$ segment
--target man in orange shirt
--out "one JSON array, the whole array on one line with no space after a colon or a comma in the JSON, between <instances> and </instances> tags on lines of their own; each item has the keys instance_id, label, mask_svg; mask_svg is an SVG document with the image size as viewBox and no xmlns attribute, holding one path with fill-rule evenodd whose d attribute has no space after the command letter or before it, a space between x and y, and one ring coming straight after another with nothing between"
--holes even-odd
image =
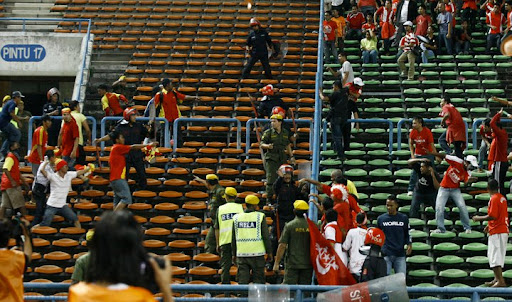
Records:
<instances>
[{"instance_id":1,"label":"man in orange shirt","mask_svg":"<svg viewBox=\"0 0 512 302\"><path fill-rule=\"evenodd\" d=\"M23 242L23 251L8 248L9 240L13 231L13 221L2 217L0 220L0 299L4 302L23 302L23 274L31 259L32 253L32 242L30 234L27 229L28 222L24 220L15 220L21 227L22 233L25 238Z\"/></svg>"},{"instance_id":2,"label":"man in orange shirt","mask_svg":"<svg viewBox=\"0 0 512 302\"><path fill-rule=\"evenodd\" d=\"M17 152L19 148L19 142L13 142L10 147L10 151L7 155L3 167L3 173L1 177L0 188L2 195L2 201L0 209L0 218L4 217L6 209L13 209L13 211L18 210L24 216L28 214L25 206L25 200L21 188L22 183L25 187L29 187L20 172L20 165L19 156Z\"/></svg>"},{"instance_id":3,"label":"man in orange shirt","mask_svg":"<svg viewBox=\"0 0 512 302\"><path fill-rule=\"evenodd\" d=\"M331 19L333 21L337 24L336 34L337 40L337 45L339 52L341 52L343 48L343 41L345 37L346 29L346 19L341 15L340 15L338 10L333 9L332 12L333 15Z\"/></svg>"},{"instance_id":4,"label":"man in orange shirt","mask_svg":"<svg viewBox=\"0 0 512 302\"><path fill-rule=\"evenodd\" d=\"M488 214L484 216L475 216L471 219L476 222L481 221L488 221L488 225L485 227L484 232L488 233L488 249L487 256L489 260L489 265L493 270L495 277L491 282L485 283L489 286L494 287L507 287L502 275L507 248L508 237L509 230L508 226L509 224L507 208L507 201L505 197L498 192L499 186L498 182L493 179L488 182L487 188L491 197L488 206Z\"/></svg>"},{"instance_id":5,"label":"man in orange shirt","mask_svg":"<svg viewBox=\"0 0 512 302\"><path fill-rule=\"evenodd\" d=\"M124 109L119 101L122 101L127 106L128 101L124 95L108 92L107 93L108 87L105 83L98 86L97 91L101 98L102 109L105 111L105 116L122 116L123 111Z\"/></svg>"},{"instance_id":6,"label":"man in orange shirt","mask_svg":"<svg viewBox=\"0 0 512 302\"><path fill-rule=\"evenodd\" d=\"M42 125L35 130L33 134L32 141L32 145L30 153L27 160L31 163L32 169L32 173L35 177L39 168L40 164L43 160L43 156L46 151L46 148L48 140L48 130L51 126L52 122L50 115L42 115Z\"/></svg>"}]
</instances>

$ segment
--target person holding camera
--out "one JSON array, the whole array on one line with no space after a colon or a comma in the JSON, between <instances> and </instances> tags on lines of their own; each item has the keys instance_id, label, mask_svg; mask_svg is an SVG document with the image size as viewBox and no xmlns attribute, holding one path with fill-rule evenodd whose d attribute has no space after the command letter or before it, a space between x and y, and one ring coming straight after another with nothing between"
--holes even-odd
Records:
<instances>
[{"instance_id":1,"label":"person holding camera","mask_svg":"<svg viewBox=\"0 0 512 302\"><path fill-rule=\"evenodd\" d=\"M3 217L0 221L0 299L3 301L23 301L23 275L27 266L30 263L32 255L32 243L30 233L28 229L28 221L18 219L10 220ZM14 238L22 244L23 251L15 249L8 249L9 238ZM24 235L24 241L21 240L21 235Z\"/></svg>"},{"instance_id":2,"label":"person holding camera","mask_svg":"<svg viewBox=\"0 0 512 302\"><path fill-rule=\"evenodd\" d=\"M23 216L27 215L27 211L25 205L25 201L20 184L28 188L28 186L24 178L20 172L20 166L19 155L17 152L20 146L18 142L13 142L10 146L10 151L7 155L3 167L3 173L1 178L0 187L2 194L2 201L0 209L0 218L4 218L6 209L11 209L14 211L18 210Z\"/></svg>"},{"instance_id":3,"label":"person holding camera","mask_svg":"<svg viewBox=\"0 0 512 302\"><path fill-rule=\"evenodd\" d=\"M128 211L123 211L106 212L101 216L101 220L96 225L94 235L90 242L90 252L89 265L85 275L85 281L71 286L69 292L68 301L75 302L110 301L108 302L155 301L152 291L160 291L163 295L163 302L173 301L172 292L170 286L172 275L171 263L168 259L164 261L147 253L143 246L143 232L132 214Z\"/></svg>"}]
</instances>

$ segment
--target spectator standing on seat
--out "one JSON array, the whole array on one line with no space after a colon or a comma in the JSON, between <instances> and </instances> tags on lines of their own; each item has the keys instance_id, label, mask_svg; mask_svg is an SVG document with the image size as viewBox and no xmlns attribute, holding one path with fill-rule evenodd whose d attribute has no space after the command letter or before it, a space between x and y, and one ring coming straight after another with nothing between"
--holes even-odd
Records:
<instances>
[{"instance_id":1,"label":"spectator standing on seat","mask_svg":"<svg viewBox=\"0 0 512 302\"><path fill-rule=\"evenodd\" d=\"M370 246L369 253L365 259L362 268L360 282L365 282L387 276L388 274L387 262L385 259L382 249L386 241L386 236L382 230L378 228L369 228L366 234L364 244Z\"/></svg>"},{"instance_id":2,"label":"spectator standing on seat","mask_svg":"<svg viewBox=\"0 0 512 302\"><path fill-rule=\"evenodd\" d=\"M411 154L411 159L418 158L427 158L431 163L431 167L434 163L434 157L426 153L431 152L436 150L432 133L429 128L424 125L423 118L419 117L414 117L412 124L412 129L409 135L409 147ZM408 195L411 196L414 188L418 179L418 174L413 170L411 174L410 180L408 188Z\"/></svg>"},{"instance_id":3,"label":"spectator standing on seat","mask_svg":"<svg viewBox=\"0 0 512 302\"><path fill-rule=\"evenodd\" d=\"M471 228L468 213L465 202L460 189L460 182L468 183L474 179L470 179L470 175L467 171L468 167L471 166L477 167L478 164L475 156L468 156L464 159L460 157L433 152L432 155L439 157L444 158L450 166L448 168L441 182L436 199L436 204L435 208L436 214L437 229L431 232L438 233L442 233L446 232L444 224L444 219L445 205L450 197L459 209L461 222L466 233L471 233Z\"/></svg>"},{"instance_id":4,"label":"spectator standing on seat","mask_svg":"<svg viewBox=\"0 0 512 302\"><path fill-rule=\"evenodd\" d=\"M243 213L237 214L233 216L233 231L232 240L233 262L237 264L238 268L237 278L239 284L248 284L252 273L252 281L256 284L265 284L265 254L268 261L272 262L273 258L270 238L266 221L265 214L257 211L257 207L260 201L258 197L254 195L247 195L245 199L246 209Z\"/></svg>"},{"instance_id":5,"label":"spectator standing on seat","mask_svg":"<svg viewBox=\"0 0 512 302\"><path fill-rule=\"evenodd\" d=\"M87 122L87 119L85 115L81 113L80 109L80 105L78 101L71 101L69 105L69 109L71 110L71 115L75 121L78 127L79 136L77 164L83 165L87 164L85 160L86 157L84 147L84 143L91 144L91 131ZM85 134L86 139L84 142L84 135Z\"/></svg>"},{"instance_id":6,"label":"spectator standing on seat","mask_svg":"<svg viewBox=\"0 0 512 302\"><path fill-rule=\"evenodd\" d=\"M0 131L4 134L5 138L3 143L0 149L0 161L3 161L9 150L9 147L15 142L19 142L21 137L20 129L16 128L10 121L14 119L20 128L22 127L21 122L15 111L18 104L21 102L24 95L22 95L20 91L14 91L12 94L12 98L4 104L0 113Z\"/></svg>"},{"instance_id":7,"label":"spectator standing on seat","mask_svg":"<svg viewBox=\"0 0 512 302\"><path fill-rule=\"evenodd\" d=\"M366 16L371 15L373 18L373 15L377 9L378 7L376 0L360 0L356 2L358 3L357 4L362 13Z\"/></svg>"},{"instance_id":8,"label":"spectator standing on seat","mask_svg":"<svg viewBox=\"0 0 512 302\"><path fill-rule=\"evenodd\" d=\"M348 111L348 88L343 88L340 81L335 81L333 85L333 92L330 96L326 96L320 91L320 99L324 102L329 102L330 108L327 120L329 121L333 139L334 150L336 151L338 160L345 160L345 149L349 147L348 145L350 140L350 131L345 131L346 126L350 128L350 124L347 121L349 117L347 113Z\"/></svg>"},{"instance_id":9,"label":"spectator standing on seat","mask_svg":"<svg viewBox=\"0 0 512 302\"><path fill-rule=\"evenodd\" d=\"M360 40L362 35L362 26L365 22L366 20L364 14L360 12L357 5L352 5L352 9L351 11L347 16L347 20L349 24L348 26L347 37L349 39L355 39Z\"/></svg>"},{"instance_id":10,"label":"spectator standing on seat","mask_svg":"<svg viewBox=\"0 0 512 302\"><path fill-rule=\"evenodd\" d=\"M427 158L421 158L411 158L408 163L412 168L413 172L417 175L412 195L412 199L409 214L409 218L420 218L419 213L420 205L422 202L425 206L431 206L435 209L435 202L437 197L437 193L440 186L441 177L436 172L433 166L433 161Z\"/></svg>"},{"instance_id":11,"label":"spectator standing on seat","mask_svg":"<svg viewBox=\"0 0 512 302\"><path fill-rule=\"evenodd\" d=\"M45 211L46 205L46 194L48 190L49 181L47 177L43 174L41 170L42 166L38 164L38 169L34 175L34 179L32 187L32 197L36 204L36 208L34 218L31 225L33 226L41 223ZM44 154L44 161L50 162L45 167L47 174L53 171L55 167L56 158L53 150L46 150Z\"/></svg>"},{"instance_id":12,"label":"spectator standing on seat","mask_svg":"<svg viewBox=\"0 0 512 302\"><path fill-rule=\"evenodd\" d=\"M489 28L487 35L486 51L488 54L491 53L491 48L495 46L499 52L500 51L501 39L503 31L503 25L506 24L506 16L501 13L501 7L496 4L491 12L487 13L486 18L486 23Z\"/></svg>"},{"instance_id":13,"label":"spectator standing on seat","mask_svg":"<svg viewBox=\"0 0 512 302\"><path fill-rule=\"evenodd\" d=\"M225 190L224 197L226 203L218 208L217 218L214 225L216 242L217 244L217 251L220 256L220 268L222 269L221 278L222 284L230 284L230 269L232 265L232 259L233 255L231 246L232 242L233 220L233 216L240 213L243 213L243 205L236 203L237 192L235 188L231 187L227 187Z\"/></svg>"},{"instance_id":14,"label":"spectator standing on seat","mask_svg":"<svg viewBox=\"0 0 512 302\"><path fill-rule=\"evenodd\" d=\"M348 267L355 280L360 280L362 267L366 257L360 253L359 249L364 246L365 239L367 232L367 226L366 228L367 219L365 213L357 213L356 219L357 227L349 230L346 236L346 238L342 245L343 251L348 253L349 258Z\"/></svg>"},{"instance_id":15,"label":"spectator standing on seat","mask_svg":"<svg viewBox=\"0 0 512 302\"><path fill-rule=\"evenodd\" d=\"M68 298L70 302L86 302L93 301L126 302L157 301L147 287L154 287L155 283L162 294L164 302L174 302L170 285L172 281L172 270L170 261L166 258L162 269L153 256L149 256L143 246L143 232L132 214L127 211L117 211L115 212L104 212L100 220L96 225L94 235L89 246L90 250L89 264L84 281L70 287ZM153 276L148 276L148 273L153 273ZM147 279L153 279L152 283Z\"/></svg>"},{"instance_id":16,"label":"spectator standing on seat","mask_svg":"<svg viewBox=\"0 0 512 302\"><path fill-rule=\"evenodd\" d=\"M484 10L486 15L491 12L496 5L494 1L495 0L485 0L480 6L480 10Z\"/></svg>"},{"instance_id":17,"label":"spectator standing on seat","mask_svg":"<svg viewBox=\"0 0 512 302\"><path fill-rule=\"evenodd\" d=\"M117 125L112 132L105 136L93 142L96 146L101 142L111 140L115 142L116 141L112 138L122 134L126 145L135 145L143 143L144 139L150 135L145 125L136 121L137 114L137 110L129 107L124 110L123 115L123 120L119 123ZM130 150L126 157L126 170L128 174L132 166L136 169L139 189L144 190L147 188L147 176L145 172L144 158L144 154L140 149L136 148Z\"/></svg>"},{"instance_id":18,"label":"spectator standing on seat","mask_svg":"<svg viewBox=\"0 0 512 302\"><path fill-rule=\"evenodd\" d=\"M27 187L27 193L28 191L28 185L25 179L20 172L20 157L18 153L19 145L18 141L10 145L10 151L6 157L3 166L3 173L1 177L0 189L2 193L2 201L0 209L0 218L4 218L6 209L11 209L14 211L18 210L21 214L23 216L27 215L27 211L25 205L25 200L22 192L21 185Z\"/></svg>"},{"instance_id":19,"label":"spectator standing on seat","mask_svg":"<svg viewBox=\"0 0 512 302\"><path fill-rule=\"evenodd\" d=\"M347 56L345 53L341 52L338 56L339 61L341 65L341 69L337 71L336 71L330 67L328 69L334 77L339 77L341 81L343 86L354 81L354 74L353 69L351 63L347 60Z\"/></svg>"},{"instance_id":20,"label":"spectator standing on seat","mask_svg":"<svg viewBox=\"0 0 512 302\"><path fill-rule=\"evenodd\" d=\"M325 13L325 17L323 22L324 40L323 38L324 44L324 59L325 63L334 63L338 55L337 48L338 40L336 33L337 27L337 23L332 20L332 14L330 10Z\"/></svg>"},{"instance_id":21,"label":"spectator standing on seat","mask_svg":"<svg viewBox=\"0 0 512 302\"><path fill-rule=\"evenodd\" d=\"M406 33L404 37L400 41L400 47L403 51L403 52L398 59L399 68L401 73L401 77L407 77L408 80L414 80L415 66L416 55L413 50L413 48L419 45L419 41L414 34L412 29L413 25L411 21L406 21L403 25L405 28ZM408 72L406 76L406 67L405 62L408 61Z\"/></svg>"},{"instance_id":22,"label":"spectator standing on seat","mask_svg":"<svg viewBox=\"0 0 512 302\"><path fill-rule=\"evenodd\" d=\"M61 117L62 113L63 106L59 99L60 97L60 93L58 89L54 87L47 92L47 96L48 102L43 107L43 114L45 114L54 117ZM48 143L49 146L58 146L58 139L61 126L61 123L57 121L52 122L52 126L48 130L48 136L49 134Z\"/></svg>"},{"instance_id":23,"label":"spectator standing on seat","mask_svg":"<svg viewBox=\"0 0 512 302\"><path fill-rule=\"evenodd\" d=\"M461 29L455 29L455 46L456 54L469 54L470 48L470 41L472 40L471 33L468 26L468 21L464 20L461 25Z\"/></svg>"},{"instance_id":24,"label":"spectator standing on seat","mask_svg":"<svg viewBox=\"0 0 512 302\"><path fill-rule=\"evenodd\" d=\"M331 19L332 21L336 22L337 26L336 33L337 40L337 44L336 46L338 50L338 54L343 49L345 36L346 34L347 22L342 13L337 10L333 8L332 12L333 16Z\"/></svg>"},{"instance_id":25,"label":"spectator standing on seat","mask_svg":"<svg viewBox=\"0 0 512 302\"><path fill-rule=\"evenodd\" d=\"M391 44L391 40L396 31L394 23L395 16L395 12L392 8L392 4L391 0L386 0L384 6L382 6L375 12L374 17L375 22L380 26L380 37L383 42L384 54L389 56L389 51Z\"/></svg>"},{"instance_id":26,"label":"spectator standing on seat","mask_svg":"<svg viewBox=\"0 0 512 302\"><path fill-rule=\"evenodd\" d=\"M270 67L268 54L268 50L267 46L274 51L275 49L272 41L267 31L263 29L260 22L255 18L251 18L250 23L252 30L249 35L247 39L246 46L246 51L250 56L248 61L242 72L242 78L246 78L249 76L253 66L259 61L260 61L265 73L265 77L268 79L272 79L272 75Z\"/></svg>"},{"instance_id":27,"label":"spectator standing on seat","mask_svg":"<svg viewBox=\"0 0 512 302\"><path fill-rule=\"evenodd\" d=\"M123 107L127 106L128 102L127 98L123 95L118 93L108 92L109 87L105 84L100 84L97 89L98 94L101 98L102 109L104 110L106 117L111 116L122 116L124 108Z\"/></svg>"},{"instance_id":28,"label":"spectator standing on seat","mask_svg":"<svg viewBox=\"0 0 512 302\"><path fill-rule=\"evenodd\" d=\"M453 38L452 34L453 30L453 18L452 14L446 11L445 3L439 3L438 7L439 13L437 16L437 23L439 28L438 37L438 52L443 53L442 49L443 45L446 49L446 54L450 55L453 54Z\"/></svg>"},{"instance_id":29,"label":"spectator standing on seat","mask_svg":"<svg viewBox=\"0 0 512 302\"><path fill-rule=\"evenodd\" d=\"M416 24L416 28L415 35L418 36L427 36L427 30L432 24L432 20L431 16L426 13L426 8L424 4L419 5L418 13L419 13L415 20Z\"/></svg>"},{"instance_id":30,"label":"spectator standing on seat","mask_svg":"<svg viewBox=\"0 0 512 302\"><path fill-rule=\"evenodd\" d=\"M39 168L40 164L43 160L47 145L48 141L48 130L51 126L52 122L51 117L47 115L43 115L41 121L42 119L42 125L35 130L32 137L32 144L30 152L27 159L31 163L32 171L32 175L36 175Z\"/></svg>"},{"instance_id":31,"label":"spectator standing on seat","mask_svg":"<svg viewBox=\"0 0 512 302\"><path fill-rule=\"evenodd\" d=\"M0 221L0 278L2 286L0 286L0 296L3 301L24 301L24 297L23 276L32 258L32 242L31 235L28 229L28 222L24 219L17 220L21 228L24 238L22 247L23 251L9 248L9 240L11 238L14 227L11 219L1 218Z\"/></svg>"},{"instance_id":32,"label":"spectator standing on seat","mask_svg":"<svg viewBox=\"0 0 512 302\"><path fill-rule=\"evenodd\" d=\"M512 4L509 2L505 2L504 5L504 10L506 17L506 24L502 40L509 35L510 30L512 27Z\"/></svg>"},{"instance_id":33,"label":"spectator standing on seat","mask_svg":"<svg viewBox=\"0 0 512 302\"><path fill-rule=\"evenodd\" d=\"M474 32L475 30L477 19L477 12L478 8L476 2L476 0L463 0L462 13L462 18L463 22L464 20L469 22L471 26L471 32Z\"/></svg>"},{"instance_id":34,"label":"spectator standing on seat","mask_svg":"<svg viewBox=\"0 0 512 302\"><path fill-rule=\"evenodd\" d=\"M380 215L377 219L377 226L384 232L386 240L382 248L382 252L387 265L387 274L390 275L393 268L395 273L402 273L406 274L406 261L405 256L411 255L412 251L412 240L409 234L410 229L409 218L405 214L398 212L399 204L394 194L387 197L386 203L387 213ZM404 252L404 246L407 245L407 250Z\"/></svg>"},{"instance_id":35,"label":"spectator standing on seat","mask_svg":"<svg viewBox=\"0 0 512 302\"><path fill-rule=\"evenodd\" d=\"M272 116L272 112L273 108L277 106L282 108L286 111L288 111L288 107L280 97L276 95L276 90L272 84L268 84L261 89L263 96L258 107L258 118L269 118Z\"/></svg>"},{"instance_id":36,"label":"spectator standing on seat","mask_svg":"<svg viewBox=\"0 0 512 302\"><path fill-rule=\"evenodd\" d=\"M262 135L260 147L265 151L266 188L267 198L269 202L274 193L273 189L273 185L277 177L277 171L280 166L286 163L288 159L293 166L295 163L295 159L293 155L291 146L292 136L288 130L282 127L283 119L281 115L275 114L271 116L271 128L266 130Z\"/></svg>"},{"instance_id":37,"label":"spectator standing on seat","mask_svg":"<svg viewBox=\"0 0 512 302\"><path fill-rule=\"evenodd\" d=\"M497 181L499 185L499 191L502 195L506 195L505 188L505 180L506 174L508 170L509 165L507 157L508 151L508 135L506 130L501 123L501 117L503 113L503 108L490 120L490 126L494 137L490 146L489 150L488 161L490 165L492 172L491 177Z\"/></svg>"},{"instance_id":38,"label":"spectator standing on seat","mask_svg":"<svg viewBox=\"0 0 512 302\"><path fill-rule=\"evenodd\" d=\"M488 221L488 225L485 227L484 232L488 233L488 247L487 256L489 260L489 264L494 273L494 279L486 284L492 287L506 287L505 281L503 278L502 271L504 266L509 234L509 221L507 209L507 199L498 191L499 187L498 182L493 179L488 182L488 190L491 197L489 201L487 215L483 216L473 216L472 220L476 222L483 221Z\"/></svg>"},{"instance_id":39,"label":"spectator standing on seat","mask_svg":"<svg viewBox=\"0 0 512 302\"><path fill-rule=\"evenodd\" d=\"M360 43L360 47L362 52L363 62L365 64L370 63L375 64L377 63L378 53L378 46L377 48L378 41L376 36L373 30L367 30L365 33L365 38L362 39Z\"/></svg>"},{"instance_id":40,"label":"spectator standing on seat","mask_svg":"<svg viewBox=\"0 0 512 302\"><path fill-rule=\"evenodd\" d=\"M449 155L452 151L450 146L453 142L454 148L454 152L456 156L462 159L466 143L466 126L464 121L462 118L460 113L451 102L451 99L448 97L444 97L440 103L442 110L438 116L442 117L441 126L446 126L447 130L439 138L439 143L442 149Z\"/></svg>"},{"instance_id":41,"label":"spectator standing on seat","mask_svg":"<svg viewBox=\"0 0 512 302\"><path fill-rule=\"evenodd\" d=\"M301 200L296 200L293 204L293 211L295 218L286 224L279 240L279 244L276 255L273 267L273 271L277 273L279 269L279 265L283 256L285 256L284 269L285 270L283 284L293 285L295 284L306 285L311 284L313 269L310 258L310 240L309 227L306 218L309 208L308 202Z\"/></svg>"},{"instance_id":42,"label":"spectator standing on seat","mask_svg":"<svg viewBox=\"0 0 512 302\"><path fill-rule=\"evenodd\" d=\"M342 246L344 239L344 234L338 222L339 214L335 209L330 209L325 212L324 218L325 216L325 225L323 228L322 233L325 239L327 239L336 252L338 256L345 266L348 264L347 253L343 251Z\"/></svg>"},{"instance_id":43,"label":"spectator standing on seat","mask_svg":"<svg viewBox=\"0 0 512 302\"><path fill-rule=\"evenodd\" d=\"M435 54L437 50L437 44L438 46L437 38L434 34L434 30L432 26L429 26L427 30L427 35L419 42L421 42L420 47L422 51L421 53L422 59L422 63L428 63L429 59L431 59L435 58Z\"/></svg>"},{"instance_id":44,"label":"spectator standing on seat","mask_svg":"<svg viewBox=\"0 0 512 302\"><path fill-rule=\"evenodd\" d=\"M51 169L46 169L46 167L49 163L49 161L45 161L42 165L40 171L49 181L50 185L50 194L48 198L46 207L43 219L40 225L43 226L50 226L53 219L54 215L58 213L75 225L74 226L80 230L81 226L77 216L70 207L66 203L68 194L71 188L72 180L86 173L91 169L88 166L82 170L78 171L68 171L68 163L64 160L58 160L55 165L55 172L51 171ZM33 226L37 227L38 225Z\"/></svg>"},{"instance_id":45,"label":"spectator standing on seat","mask_svg":"<svg viewBox=\"0 0 512 302\"><path fill-rule=\"evenodd\" d=\"M282 234L285 224L294 219L293 205L296 200L300 200L306 198L295 184L293 177L294 170L292 166L285 164L280 166L277 172L278 176L274 184L274 191L276 204L274 205L277 209L277 213L278 217L280 234ZM276 240L278 239L275 231L274 233Z\"/></svg>"},{"instance_id":46,"label":"spectator standing on seat","mask_svg":"<svg viewBox=\"0 0 512 302\"><path fill-rule=\"evenodd\" d=\"M21 128L18 124L19 129L23 129L23 131L20 131L21 135L20 142L20 154L26 155L27 154L28 140L28 131L27 133L28 125L29 121L32 116L31 112L27 110L25 110L25 105L23 101L20 101L17 106L18 110L16 114L20 120L20 121L22 125Z\"/></svg>"},{"instance_id":47,"label":"spectator standing on seat","mask_svg":"<svg viewBox=\"0 0 512 302\"><path fill-rule=\"evenodd\" d=\"M411 24L415 21L418 14L417 2L414 0L401 0L398 4L396 12L396 16L395 23L397 27L397 32L394 44L394 46L398 46L399 42L402 37L402 33L406 30L404 23L409 21Z\"/></svg>"},{"instance_id":48,"label":"spectator standing on seat","mask_svg":"<svg viewBox=\"0 0 512 302\"><path fill-rule=\"evenodd\" d=\"M214 174L206 174L206 181L196 176L194 180L204 185L208 191L209 196L208 203L208 207L210 215L212 222L211 226L205 239L205 252L215 254L217 245L215 235L215 231L213 227L216 224L218 208L225 203L224 196L225 192L225 188L220 185L218 176Z\"/></svg>"},{"instance_id":49,"label":"spectator standing on seat","mask_svg":"<svg viewBox=\"0 0 512 302\"><path fill-rule=\"evenodd\" d=\"M488 157L488 153L487 153L490 148L493 137L491 125L490 126L491 119L487 118L482 122L482 123L479 131L481 139L481 145L479 149L478 158L478 166L479 172L483 172L484 168L484 163L483 165L484 160Z\"/></svg>"},{"instance_id":50,"label":"spectator standing on seat","mask_svg":"<svg viewBox=\"0 0 512 302\"><path fill-rule=\"evenodd\" d=\"M61 151L62 157L69 165L72 170L76 162L76 160L79 155L78 144L79 146L79 131L78 126L76 120L72 117L70 108L64 108L62 111L63 124L60 131L58 145Z\"/></svg>"}]
</instances>

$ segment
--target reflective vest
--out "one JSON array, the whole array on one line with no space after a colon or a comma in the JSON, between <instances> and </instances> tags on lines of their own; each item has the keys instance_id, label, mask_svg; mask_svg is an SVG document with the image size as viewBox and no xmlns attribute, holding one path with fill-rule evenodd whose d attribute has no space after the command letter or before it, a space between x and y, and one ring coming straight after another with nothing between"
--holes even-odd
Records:
<instances>
[{"instance_id":1,"label":"reflective vest","mask_svg":"<svg viewBox=\"0 0 512 302\"><path fill-rule=\"evenodd\" d=\"M232 241L233 216L240 213L243 213L243 205L232 202L228 202L218 208L218 213L219 235L219 247L226 244L230 244Z\"/></svg>"},{"instance_id":2,"label":"reflective vest","mask_svg":"<svg viewBox=\"0 0 512 302\"><path fill-rule=\"evenodd\" d=\"M233 217L236 242L237 257L251 257L262 256L266 254L266 251L261 232L261 224L265 218L265 214L258 212L250 212L248 213L242 213L238 214Z\"/></svg>"}]
</instances>

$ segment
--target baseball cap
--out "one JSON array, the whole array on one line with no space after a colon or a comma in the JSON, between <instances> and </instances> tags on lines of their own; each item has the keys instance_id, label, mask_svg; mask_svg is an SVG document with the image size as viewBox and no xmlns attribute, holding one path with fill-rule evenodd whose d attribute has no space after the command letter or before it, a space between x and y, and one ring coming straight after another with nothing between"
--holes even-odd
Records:
<instances>
[{"instance_id":1,"label":"baseball cap","mask_svg":"<svg viewBox=\"0 0 512 302\"><path fill-rule=\"evenodd\" d=\"M19 91L14 91L12 94L13 99L15 97L23 97L21 98L26 97Z\"/></svg>"},{"instance_id":2,"label":"baseball cap","mask_svg":"<svg viewBox=\"0 0 512 302\"><path fill-rule=\"evenodd\" d=\"M206 177L207 180L218 180L218 179L217 175L213 174L207 174Z\"/></svg>"},{"instance_id":3,"label":"baseball cap","mask_svg":"<svg viewBox=\"0 0 512 302\"><path fill-rule=\"evenodd\" d=\"M309 207L308 203L303 200L296 200L293 205L295 210L308 210L309 208Z\"/></svg>"},{"instance_id":4,"label":"baseball cap","mask_svg":"<svg viewBox=\"0 0 512 302\"><path fill-rule=\"evenodd\" d=\"M473 167L478 167L478 163L477 158L473 155L468 155L467 157L466 155L465 161L469 162Z\"/></svg>"},{"instance_id":5,"label":"baseball cap","mask_svg":"<svg viewBox=\"0 0 512 302\"><path fill-rule=\"evenodd\" d=\"M245 198L245 203L255 205L259 204L260 200L259 199L256 195L247 195Z\"/></svg>"},{"instance_id":6,"label":"baseball cap","mask_svg":"<svg viewBox=\"0 0 512 302\"><path fill-rule=\"evenodd\" d=\"M411 26L412 28L413 24L411 21L407 21L403 23L403 26Z\"/></svg>"},{"instance_id":7,"label":"baseball cap","mask_svg":"<svg viewBox=\"0 0 512 302\"><path fill-rule=\"evenodd\" d=\"M353 82L354 84L359 86L363 86L365 85L363 81L360 77L356 77Z\"/></svg>"},{"instance_id":8,"label":"baseball cap","mask_svg":"<svg viewBox=\"0 0 512 302\"><path fill-rule=\"evenodd\" d=\"M225 192L223 196L223 198L226 198L228 196L232 197L236 197L237 195L237 190L235 188L231 187L227 187L225 190Z\"/></svg>"}]
</instances>

